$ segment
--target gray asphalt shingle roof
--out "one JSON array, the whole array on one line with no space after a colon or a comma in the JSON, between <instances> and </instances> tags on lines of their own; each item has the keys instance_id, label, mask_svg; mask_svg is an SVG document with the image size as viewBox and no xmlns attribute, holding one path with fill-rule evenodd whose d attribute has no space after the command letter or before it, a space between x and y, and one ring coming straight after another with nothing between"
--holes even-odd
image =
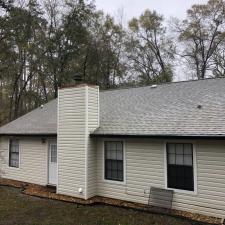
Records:
<instances>
[{"instance_id":1,"label":"gray asphalt shingle roof","mask_svg":"<svg viewBox=\"0 0 225 225\"><path fill-rule=\"evenodd\" d=\"M40 107L34 110L15 120L7 124L0 128L0 135L3 134L17 134L24 135L22 134L32 135L30 134L37 135L42 134L51 135L55 135L57 132L57 99L55 99L45 104L43 108Z\"/></svg>"},{"instance_id":2,"label":"gray asphalt shingle roof","mask_svg":"<svg viewBox=\"0 0 225 225\"><path fill-rule=\"evenodd\" d=\"M150 86L135 88L111 90L100 92L100 127L94 131L94 135L150 135L203 136L225 136L225 79L221 78L219 79L211 79L196 81L181 82L159 85L155 89ZM56 134L57 130L57 101L54 100L45 105L43 109L39 108L8 124L0 128L0 134L13 133L52 134Z\"/></svg>"},{"instance_id":3,"label":"gray asphalt shingle roof","mask_svg":"<svg viewBox=\"0 0 225 225\"><path fill-rule=\"evenodd\" d=\"M95 131L96 134L116 134L139 135L221 135L225 135L225 79L214 79L209 80L182 82L160 85L155 88L147 87L120 90L118 91L108 91L101 93L100 106L100 128ZM201 109L197 108L199 104L203 107Z\"/></svg>"}]
</instances>

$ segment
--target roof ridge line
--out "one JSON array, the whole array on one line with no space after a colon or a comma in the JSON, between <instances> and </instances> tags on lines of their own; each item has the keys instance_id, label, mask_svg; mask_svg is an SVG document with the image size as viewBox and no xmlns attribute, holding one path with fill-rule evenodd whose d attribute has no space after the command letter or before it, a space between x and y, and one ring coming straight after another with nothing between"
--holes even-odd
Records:
<instances>
[{"instance_id":1,"label":"roof ridge line","mask_svg":"<svg viewBox=\"0 0 225 225\"><path fill-rule=\"evenodd\" d=\"M118 87L107 89L101 89L100 92L115 91L131 89L139 88L150 87L153 85L161 86L166 85L171 85L180 83L184 83L195 82L214 80L225 79L225 77L216 77L214 78L215 77L211 78L197 79L188 80L178 81L174 81L162 83L156 84L150 84L144 85L130 86Z\"/></svg>"}]
</instances>

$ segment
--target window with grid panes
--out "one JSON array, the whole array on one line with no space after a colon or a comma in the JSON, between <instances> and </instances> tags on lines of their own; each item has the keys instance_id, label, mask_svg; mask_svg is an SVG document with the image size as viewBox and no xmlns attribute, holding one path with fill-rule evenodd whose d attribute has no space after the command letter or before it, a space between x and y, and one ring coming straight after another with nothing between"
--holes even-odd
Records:
<instances>
[{"instance_id":1,"label":"window with grid panes","mask_svg":"<svg viewBox=\"0 0 225 225\"><path fill-rule=\"evenodd\" d=\"M168 188L181 189L181 190L194 191L194 177L193 156L193 144L187 143L168 143L167 146L167 184Z\"/></svg>"},{"instance_id":2,"label":"window with grid panes","mask_svg":"<svg viewBox=\"0 0 225 225\"><path fill-rule=\"evenodd\" d=\"M55 144L51 144L51 162L57 163L57 145Z\"/></svg>"},{"instance_id":3,"label":"window with grid panes","mask_svg":"<svg viewBox=\"0 0 225 225\"><path fill-rule=\"evenodd\" d=\"M10 167L14 167L19 168L19 141L14 139L11 139L9 145L9 165Z\"/></svg>"},{"instance_id":4,"label":"window with grid panes","mask_svg":"<svg viewBox=\"0 0 225 225\"><path fill-rule=\"evenodd\" d=\"M108 180L119 181L123 181L124 179L124 168L123 149L123 142L117 141L106 141L104 146L105 154L105 179Z\"/></svg>"}]
</instances>

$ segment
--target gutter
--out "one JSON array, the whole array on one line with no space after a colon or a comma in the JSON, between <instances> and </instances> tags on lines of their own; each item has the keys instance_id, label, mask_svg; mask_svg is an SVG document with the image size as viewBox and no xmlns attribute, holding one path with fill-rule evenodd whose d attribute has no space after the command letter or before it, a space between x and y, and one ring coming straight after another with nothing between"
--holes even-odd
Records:
<instances>
[{"instance_id":1,"label":"gutter","mask_svg":"<svg viewBox=\"0 0 225 225\"><path fill-rule=\"evenodd\" d=\"M53 133L48 133L50 134L45 133L41 134L42 133L38 134L27 134L23 133L25 134L21 133L13 133L3 134L5 133L1 134L0 132L0 136L10 136L25 137L57 137L57 134Z\"/></svg>"},{"instance_id":2,"label":"gutter","mask_svg":"<svg viewBox=\"0 0 225 225\"><path fill-rule=\"evenodd\" d=\"M90 136L92 138L144 138L161 139L199 139L216 140L225 140L225 135L165 135L161 134L157 135L150 135L132 134L107 134L91 133Z\"/></svg>"},{"instance_id":3,"label":"gutter","mask_svg":"<svg viewBox=\"0 0 225 225\"><path fill-rule=\"evenodd\" d=\"M164 138L169 139L199 139L218 140L225 140L225 135L169 135L163 134L155 135L151 135L145 134L147 135L137 134L105 134L95 133L91 133L90 136L90 138L143 138L162 139ZM35 137L57 137L57 134L55 133L40 133L36 134L16 133L1 134L0 132L0 136L10 136Z\"/></svg>"}]
</instances>

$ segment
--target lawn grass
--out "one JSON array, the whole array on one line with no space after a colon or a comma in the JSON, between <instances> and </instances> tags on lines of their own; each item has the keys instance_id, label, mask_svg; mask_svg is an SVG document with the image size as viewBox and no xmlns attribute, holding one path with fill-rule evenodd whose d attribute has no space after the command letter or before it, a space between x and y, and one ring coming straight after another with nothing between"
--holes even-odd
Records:
<instances>
[{"instance_id":1,"label":"lawn grass","mask_svg":"<svg viewBox=\"0 0 225 225\"><path fill-rule=\"evenodd\" d=\"M199 223L193 222L183 219L160 215L143 212L116 207L102 205L88 206L84 206L68 203L46 199L44 199L28 196L21 194L19 189L0 186L0 225L194 225L192 224L199 225Z\"/></svg>"}]
</instances>

